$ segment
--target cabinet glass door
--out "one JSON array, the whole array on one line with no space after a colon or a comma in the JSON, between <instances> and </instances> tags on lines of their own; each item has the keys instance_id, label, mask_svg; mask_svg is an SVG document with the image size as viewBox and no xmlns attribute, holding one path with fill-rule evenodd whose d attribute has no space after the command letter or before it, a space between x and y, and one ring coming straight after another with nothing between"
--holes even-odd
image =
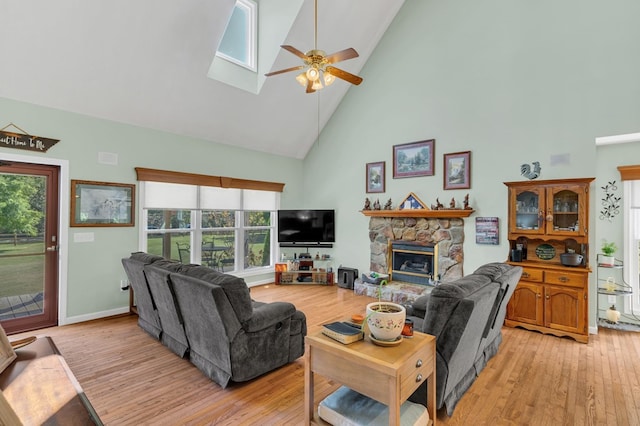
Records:
<instances>
[{"instance_id":1,"label":"cabinet glass door","mask_svg":"<svg viewBox=\"0 0 640 426\"><path fill-rule=\"evenodd\" d=\"M543 190L533 189L514 190L515 198L512 202L512 207L516 213L511 223L516 225L512 232L516 232L524 234L540 234L544 233L543 221L544 217L544 197L542 197Z\"/></svg>"},{"instance_id":2,"label":"cabinet glass door","mask_svg":"<svg viewBox=\"0 0 640 426\"><path fill-rule=\"evenodd\" d=\"M585 212L581 195L581 187L577 187L554 188L550 188L546 219L547 227L547 233L555 235L586 235L586 230L584 224L584 217L581 216L580 212Z\"/></svg>"}]
</instances>

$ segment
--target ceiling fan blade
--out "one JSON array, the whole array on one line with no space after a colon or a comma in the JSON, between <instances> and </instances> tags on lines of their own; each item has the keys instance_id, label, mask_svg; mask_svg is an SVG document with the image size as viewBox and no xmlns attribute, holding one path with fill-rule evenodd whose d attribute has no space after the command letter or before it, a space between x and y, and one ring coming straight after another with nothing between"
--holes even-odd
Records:
<instances>
[{"instance_id":1,"label":"ceiling fan blade","mask_svg":"<svg viewBox=\"0 0 640 426\"><path fill-rule=\"evenodd\" d=\"M362 78L356 75L352 74L348 72L332 66L328 66L324 69L328 72L334 76L344 80L350 83L355 85L359 85L363 80Z\"/></svg>"},{"instance_id":2,"label":"ceiling fan blade","mask_svg":"<svg viewBox=\"0 0 640 426\"><path fill-rule=\"evenodd\" d=\"M304 65L300 65L300 66L293 67L276 71L275 71L268 73L265 74L267 77L275 75L293 71L299 70L304 68Z\"/></svg>"},{"instance_id":3,"label":"ceiling fan blade","mask_svg":"<svg viewBox=\"0 0 640 426\"><path fill-rule=\"evenodd\" d=\"M352 48L349 48L326 56L326 61L330 64L346 60L355 58L359 56L356 50Z\"/></svg>"},{"instance_id":4,"label":"ceiling fan blade","mask_svg":"<svg viewBox=\"0 0 640 426\"><path fill-rule=\"evenodd\" d=\"M317 91L312 88L313 83L310 79L309 81L308 79L306 89L306 93L315 93L313 92Z\"/></svg>"},{"instance_id":5,"label":"ceiling fan blade","mask_svg":"<svg viewBox=\"0 0 640 426\"><path fill-rule=\"evenodd\" d=\"M294 47L289 45L281 45L282 48L286 50L304 60L308 59L307 58L307 55L306 55L302 52Z\"/></svg>"}]
</instances>

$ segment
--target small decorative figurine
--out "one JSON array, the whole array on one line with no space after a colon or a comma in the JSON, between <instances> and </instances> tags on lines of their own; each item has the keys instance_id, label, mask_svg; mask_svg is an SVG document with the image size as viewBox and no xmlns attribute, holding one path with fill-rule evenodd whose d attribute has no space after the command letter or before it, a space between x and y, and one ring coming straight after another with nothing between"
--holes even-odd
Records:
<instances>
[{"instance_id":1,"label":"small decorative figurine","mask_svg":"<svg viewBox=\"0 0 640 426\"><path fill-rule=\"evenodd\" d=\"M466 194L464 198L463 205L465 210L470 209L472 208L469 205L469 194Z\"/></svg>"},{"instance_id":2,"label":"small decorative figurine","mask_svg":"<svg viewBox=\"0 0 640 426\"><path fill-rule=\"evenodd\" d=\"M367 198L365 199L365 203L363 209L364 210L371 210L371 204L369 198Z\"/></svg>"},{"instance_id":3,"label":"small decorative figurine","mask_svg":"<svg viewBox=\"0 0 640 426\"><path fill-rule=\"evenodd\" d=\"M435 209L438 210L440 210L444 208L444 206L439 200L439 198L437 198L436 201L436 205Z\"/></svg>"},{"instance_id":4,"label":"small decorative figurine","mask_svg":"<svg viewBox=\"0 0 640 426\"><path fill-rule=\"evenodd\" d=\"M391 210L392 206L392 201L390 197L386 203L384 207L384 210Z\"/></svg>"},{"instance_id":5,"label":"small decorative figurine","mask_svg":"<svg viewBox=\"0 0 640 426\"><path fill-rule=\"evenodd\" d=\"M380 204L379 199L376 199L376 200L373 205L374 210L379 210L381 209L381 205Z\"/></svg>"},{"instance_id":6,"label":"small decorative figurine","mask_svg":"<svg viewBox=\"0 0 640 426\"><path fill-rule=\"evenodd\" d=\"M456 205L455 199L453 198L452 198L449 204L449 208L451 209L455 209Z\"/></svg>"}]
</instances>

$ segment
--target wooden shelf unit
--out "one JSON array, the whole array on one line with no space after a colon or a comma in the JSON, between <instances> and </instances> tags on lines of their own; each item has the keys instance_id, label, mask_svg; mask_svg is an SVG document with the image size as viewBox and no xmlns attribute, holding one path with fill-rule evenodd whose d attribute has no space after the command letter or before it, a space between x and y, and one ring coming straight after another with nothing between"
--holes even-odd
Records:
<instances>
[{"instance_id":1,"label":"wooden shelf unit","mask_svg":"<svg viewBox=\"0 0 640 426\"><path fill-rule=\"evenodd\" d=\"M366 216L373 217L406 217L429 218L464 218L468 217L475 212L473 209L445 209L441 210L421 209L403 209L399 210L361 210L361 213Z\"/></svg>"},{"instance_id":2,"label":"wooden shelf unit","mask_svg":"<svg viewBox=\"0 0 640 426\"><path fill-rule=\"evenodd\" d=\"M506 326L524 328L558 336L568 336L579 342L588 343L588 289L590 268L588 262L589 190L592 177L578 179L505 182L509 192L509 234L510 250L516 249L516 245L522 245L524 249L522 261L508 263L524 267L523 274L507 307ZM584 264L572 267L561 265L560 254L570 250L584 256Z\"/></svg>"}]
</instances>

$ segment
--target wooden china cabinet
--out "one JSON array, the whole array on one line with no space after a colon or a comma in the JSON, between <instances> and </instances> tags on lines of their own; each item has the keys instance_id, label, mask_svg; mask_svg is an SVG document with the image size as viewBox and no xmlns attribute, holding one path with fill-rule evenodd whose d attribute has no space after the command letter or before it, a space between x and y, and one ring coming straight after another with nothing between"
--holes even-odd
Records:
<instances>
[{"instance_id":1,"label":"wooden china cabinet","mask_svg":"<svg viewBox=\"0 0 640 426\"><path fill-rule=\"evenodd\" d=\"M580 342L588 343L588 289L590 268L588 262L589 196L590 184L594 178L580 178L576 179L505 182L509 192L508 221L508 236L510 244L510 264L523 266L523 274L508 305L505 325L512 327L521 327L559 336L569 336ZM575 253L583 257L577 266L564 266L561 262L562 253Z\"/></svg>"}]
</instances>

